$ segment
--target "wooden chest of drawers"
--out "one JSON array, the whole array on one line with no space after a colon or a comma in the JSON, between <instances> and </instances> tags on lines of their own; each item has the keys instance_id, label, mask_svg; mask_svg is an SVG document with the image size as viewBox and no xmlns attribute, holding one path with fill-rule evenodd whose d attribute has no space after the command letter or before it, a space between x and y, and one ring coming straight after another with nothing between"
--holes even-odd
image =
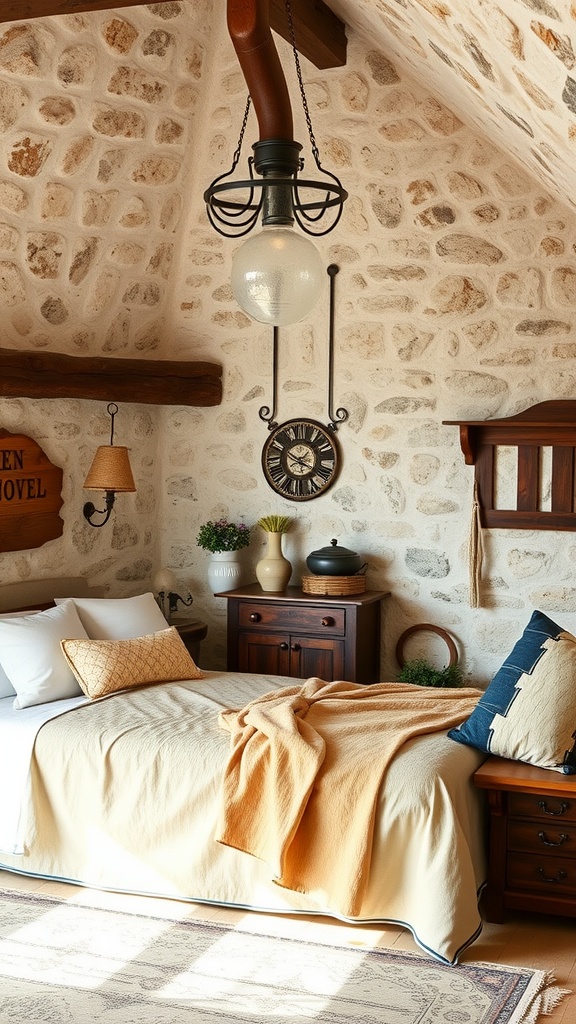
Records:
<instances>
[{"instance_id":1,"label":"wooden chest of drawers","mask_svg":"<svg viewBox=\"0 0 576 1024\"><path fill-rule=\"evenodd\" d=\"M576 916L576 777L533 767L527 764L491 757L475 773L475 785L487 790L490 816L488 884L484 910L488 920L501 922L506 909L519 909Z\"/></svg>"},{"instance_id":2,"label":"wooden chest of drawers","mask_svg":"<svg viewBox=\"0 0 576 1024\"><path fill-rule=\"evenodd\" d=\"M227 633L228 637L227 658L228 670L306 678L316 676L328 680L344 679L360 683L379 682L380 650L380 603L385 593L375 591L347 597L330 597L305 594L298 587L289 587L282 593L265 593L256 583L245 587L219 594L228 600Z\"/></svg>"}]
</instances>

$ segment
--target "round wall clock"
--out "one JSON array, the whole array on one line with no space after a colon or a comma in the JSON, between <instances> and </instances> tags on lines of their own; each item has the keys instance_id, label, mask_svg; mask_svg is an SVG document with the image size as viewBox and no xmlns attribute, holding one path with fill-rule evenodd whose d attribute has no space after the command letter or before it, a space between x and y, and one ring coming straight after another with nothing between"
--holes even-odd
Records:
<instances>
[{"instance_id":1,"label":"round wall clock","mask_svg":"<svg viewBox=\"0 0 576 1024\"><path fill-rule=\"evenodd\" d=\"M337 474L339 459L336 438L330 430L314 420L303 418L288 421L275 427L263 446L262 463L264 474L270 486L278 493L289 500L300 501L310 500L325 492L333 483Z\"/></svg>"}]
</instances>

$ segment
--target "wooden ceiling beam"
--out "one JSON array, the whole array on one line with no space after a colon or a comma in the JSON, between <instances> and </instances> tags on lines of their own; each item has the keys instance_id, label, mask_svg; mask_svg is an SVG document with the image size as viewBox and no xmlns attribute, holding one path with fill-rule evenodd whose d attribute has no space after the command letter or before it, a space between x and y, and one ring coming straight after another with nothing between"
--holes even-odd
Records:
<instances>
[{"instance_id":1,"label":"wooden ceiling beam","mask_svg":"<svg viewBox=\"0 0 576 1024\"><path fill-rule=\"evenodd\" d=\"M345 25L322 0L291 0L291 8L298 51L319 69L341 66L346 64L346 42ZM37 18L100 10L110 10L141 6L141 0L3 0L0 9L0 23L26 21ZM290 34L284 0L270 0L270 23L273 30L290 42Z\"/></svg>"},{"instance_id":2,"label":"wooden ceiling beam","mask_svg":"<svg viewBox=\"0 0 576 1024\"><path fill-rule=\"evenodd\" d=\"M319 69L326 69L346 65L346 51L347 43L345 25L322 0L290 0L297 50ZM291 44L291 37L286 9L284 0L270 0L270 24L272 29Z\"/></svg>"},{"instance_id":3,"label":"wooden ceiling beam","mask_svg":"<svg viewBox=\"0 0 576 1024\"><path fill-rule=\"evenodd\" d=\"M200 361L195 362L146 359L131 359L97 356L75 356L45 351L25 351L0 349L0 397L23 397L39 399L71 398L160 405L209 407L219 405L222 399L222 367L215 363Z\"/></svg>"}]
</instances>

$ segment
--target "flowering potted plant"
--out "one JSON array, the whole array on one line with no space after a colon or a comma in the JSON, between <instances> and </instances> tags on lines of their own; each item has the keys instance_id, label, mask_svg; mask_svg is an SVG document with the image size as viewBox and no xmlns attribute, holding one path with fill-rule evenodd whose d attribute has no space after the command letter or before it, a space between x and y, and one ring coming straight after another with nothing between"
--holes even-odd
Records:
<instances>
[{"instance_id":1,"label":"flowering potted plant","mask_svg":"<svg viewBox=\"0 0 576 1024\"><path fill-rule=\"evenodd\" d=\"M250 545L250 527L243 523L236 524L225 519L221 519L215 522L208 521L201 526L196 541L199 546L212 553L236 551Z\"/></svg>"},{"instance_id":2,"label":"flowering potted plant","mask_svg":"<svg viewBox=\"0 0 576 1024\"><path fill-rule=\"evenodd\" d=\"M240 585L242 570L237 553L241 549L248 546L250 542L250 527L243 523L233 523L223 518L215 522L209 521L200 526L196 544L212 554L207 573L209 585L213 593L217 594Z\"/></svg>"}]
</instances>

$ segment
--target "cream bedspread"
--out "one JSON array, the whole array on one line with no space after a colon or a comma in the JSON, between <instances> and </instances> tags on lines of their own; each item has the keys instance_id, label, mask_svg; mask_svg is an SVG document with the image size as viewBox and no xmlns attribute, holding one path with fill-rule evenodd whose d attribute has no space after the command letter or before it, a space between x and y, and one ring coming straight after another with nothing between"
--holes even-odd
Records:
<instances>
[{"instance_id":1,"label":"cream bedspread","mask_svg":"<svg viewBox=\"0 0 576 1024\"><path fill-rule=\"evenodd\" d=\"M14 696L0 698L0 778L2 782L0 789L0 853L19 854L24 852L22 818L29 798L31 761L36 737L41 727L48 721L85 702L88 698L81 696L24 708L15 712L13 705ZM9 780L7 785L3 780Z\"/></svg>"},{"instance_id":2,"label":"cream bedspread","mask_svg":"<svg viewBox=\"0 0 576 1024\"><path fill-rule=\"evenodd\" d=\"M31 797L24 814L25 852L21 857L0 856L0 866L25 873L67 879L96 887L132 891L281 912L299 911L342 916L322 891L309 896L275 885L264 862L215 841L222 775L229 756L229 736L217 723L220 711L243 706L274 688L292 686L295 681L280 677L207 672L202 680L145 687L86 704L44 725L37 738L31 769ZM420 945L439 958L451 963L480 930L476 891L485 879L482 796L469 781L484 755L447 739L444 731L408 740L393 759L378 794L370 871L356 921L395 921L411 929ZM340 852L334 845L329 862L334 865Z\"/></svg>"}]
</instances>

